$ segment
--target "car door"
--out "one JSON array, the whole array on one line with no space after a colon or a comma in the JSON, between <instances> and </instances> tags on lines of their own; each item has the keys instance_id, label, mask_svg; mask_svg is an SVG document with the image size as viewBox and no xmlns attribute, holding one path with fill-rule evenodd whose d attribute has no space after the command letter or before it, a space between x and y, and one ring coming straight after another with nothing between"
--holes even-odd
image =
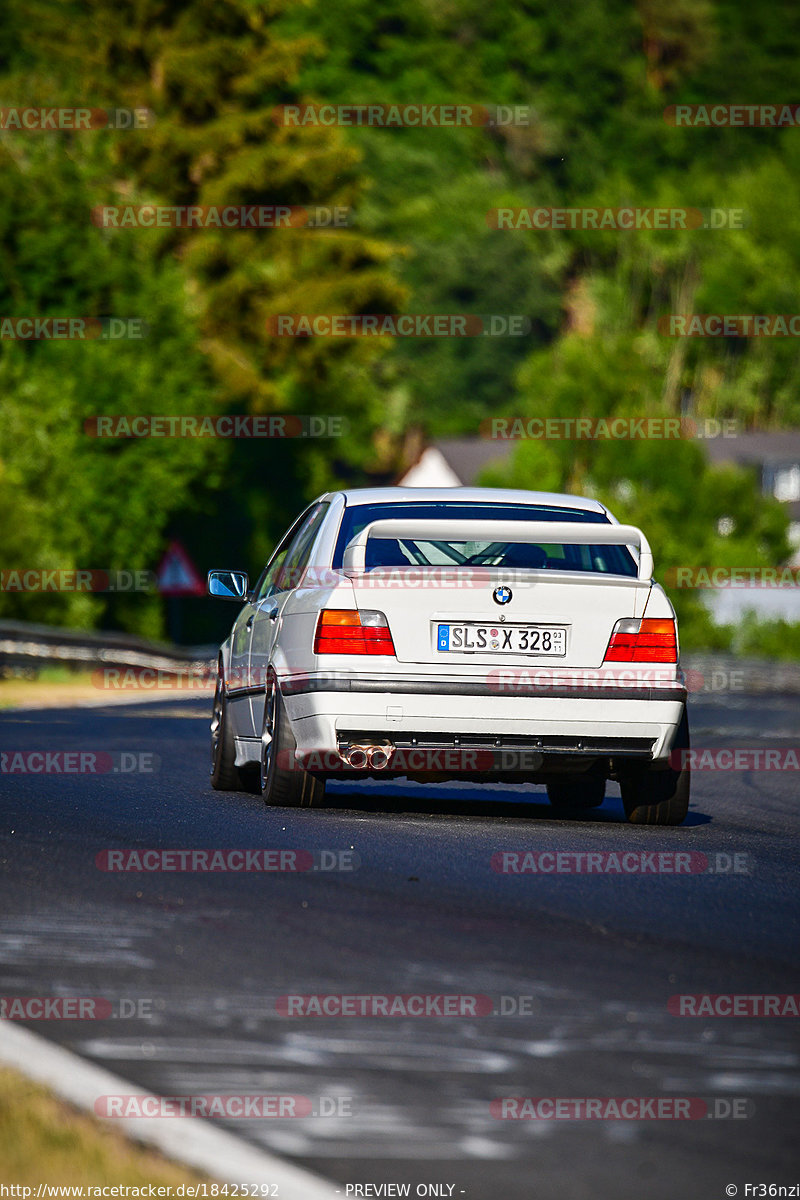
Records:
<instances>
[{"instance_id":1,"label":"car door","mask_svg":"<svg viewBox=\"0 0 800 1200\"><path fill-rule=\"evenodd\" d=\"M249 670L251 713L256 736L260 736L263 719L264 694L267 672L276 639L279 633L282 610L291 592L299 583L328 508L329 502L322 502L314 505L302 516L279 546L259 582L252 615L250 619Z\"/></svg>"},{"instance_id":2,"label":"car door","mask_svg":"<svg viewBox=\"0 0 800 1200\"><path fill-rule=\"evenodd\" d=\"M237 616L231 632L229 663L226 680L226 692L231 711L233 727L237 736L248 738L255 736L252 726L252 710L249 685L249 654L252 624L252 619L256 608L250 595Z\"/></svg>"}]
</instances>

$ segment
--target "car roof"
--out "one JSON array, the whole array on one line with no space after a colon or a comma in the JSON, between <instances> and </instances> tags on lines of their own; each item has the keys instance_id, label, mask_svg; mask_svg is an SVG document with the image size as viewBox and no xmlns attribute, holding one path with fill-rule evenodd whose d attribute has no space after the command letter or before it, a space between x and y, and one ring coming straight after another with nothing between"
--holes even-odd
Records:
<instances>
[{"instance_id":1,"label":"car roof","mask_svg":"<svg viewBox=\"0 0 800 1200\"><path fill-rule=\"evenodd\" d=\"M605 507L595 499L567 494L515 489L464 487L421 488L417 487L384 487L356 489L327 493L318 499L329 500L338 495L342 496L347 506L363 504L436 501L440 502L521 504L582 509L588 511L606 513Z\"/></svg>"}]
</instances>

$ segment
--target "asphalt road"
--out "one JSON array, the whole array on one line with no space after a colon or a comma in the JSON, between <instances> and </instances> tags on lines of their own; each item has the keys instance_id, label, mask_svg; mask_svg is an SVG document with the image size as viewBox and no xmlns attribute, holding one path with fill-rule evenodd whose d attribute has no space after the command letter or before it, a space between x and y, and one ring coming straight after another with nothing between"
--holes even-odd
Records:
<instances>
[{"instance_id":1,"label":"asphalt road","mask_svg":"<svg viewBox=\"0 0 800 1200\"><path fill-rule=\"evenodd\" d=\"M680 829L641 829L625 824L616 787L585 821L556 820L540 788L421 787L400 783L333 788L321 811L267 810L255 795L213 793L207 781L208 700L0 715L0 750L155 753L161 761L152 773L0 774L0 968L3 996L100 996L142 1015L94 1020L28 1022L31 1028L160 1095L286 1093L308 1097L334 1115L275 1120L228 1120L228 1129L346 1184L438 1184L472 1200L532 1200L551 1196L712 1200L746 1184L800 1183L797 1017L676 1017L667 1005L674 994L799 993L798 772L697 772L690 818ZM134 873L99 870L96 855L116 848L282 848L352 852L350 871ZM740 1102L741 1119L652 1120L498 1119L490 1102L521 1095L542 1098L694 1098ZM694 746L797 746L799 717L796 698L724 696L692 703ZM445 1016L283 1016L282 995L367 994L490 996L494 1014ZM547 871L503 874L493 854L523 851L705 853L714 870L686 874Z\"/></svg>"}]
</instances>

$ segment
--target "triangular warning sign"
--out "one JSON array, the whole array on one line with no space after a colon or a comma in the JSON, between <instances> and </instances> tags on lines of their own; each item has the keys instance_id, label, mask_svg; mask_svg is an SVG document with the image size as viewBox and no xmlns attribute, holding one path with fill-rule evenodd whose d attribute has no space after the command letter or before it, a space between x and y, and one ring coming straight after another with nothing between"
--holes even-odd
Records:
<instances>
[{"instance_id":1,"label":"triangular warning sign","mask_svg":"<svg viewBox=\"0 0 800 1200\"><path fill-rule=\"evenodd\" d=\"M157 588L162 594L175 596L186 595L205 595L204 583L185 549L180 542L173 541L169 546L157 571Z\"/></svg>"}]
</instances>

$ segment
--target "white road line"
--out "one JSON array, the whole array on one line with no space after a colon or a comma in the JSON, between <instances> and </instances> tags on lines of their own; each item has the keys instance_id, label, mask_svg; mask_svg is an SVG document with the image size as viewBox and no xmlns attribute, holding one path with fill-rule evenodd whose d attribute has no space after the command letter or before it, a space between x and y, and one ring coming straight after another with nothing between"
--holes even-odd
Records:
<instances>
[{"instance_id":1,"label":"white road line","mask_svg":"<svg viewBox=\"0 0 800 1200\"><path fill-rule=\"evenodd\" d=\"M341 1190L333 1183L239 1140L236 1136L202 1119L156 1117L152 1118L124 1118L103 1120L103 1124L117 1129L133 1140L153 1147L169 1158L228 1184L275 1184L281 1200L341 1200ZM46 1086L62 1099L94 1115L94 1102L102 1095L131 1095L146 1097L152 1094L21 1027L0 1019L0 1062Z\"/></svg>"}]
</instances>

